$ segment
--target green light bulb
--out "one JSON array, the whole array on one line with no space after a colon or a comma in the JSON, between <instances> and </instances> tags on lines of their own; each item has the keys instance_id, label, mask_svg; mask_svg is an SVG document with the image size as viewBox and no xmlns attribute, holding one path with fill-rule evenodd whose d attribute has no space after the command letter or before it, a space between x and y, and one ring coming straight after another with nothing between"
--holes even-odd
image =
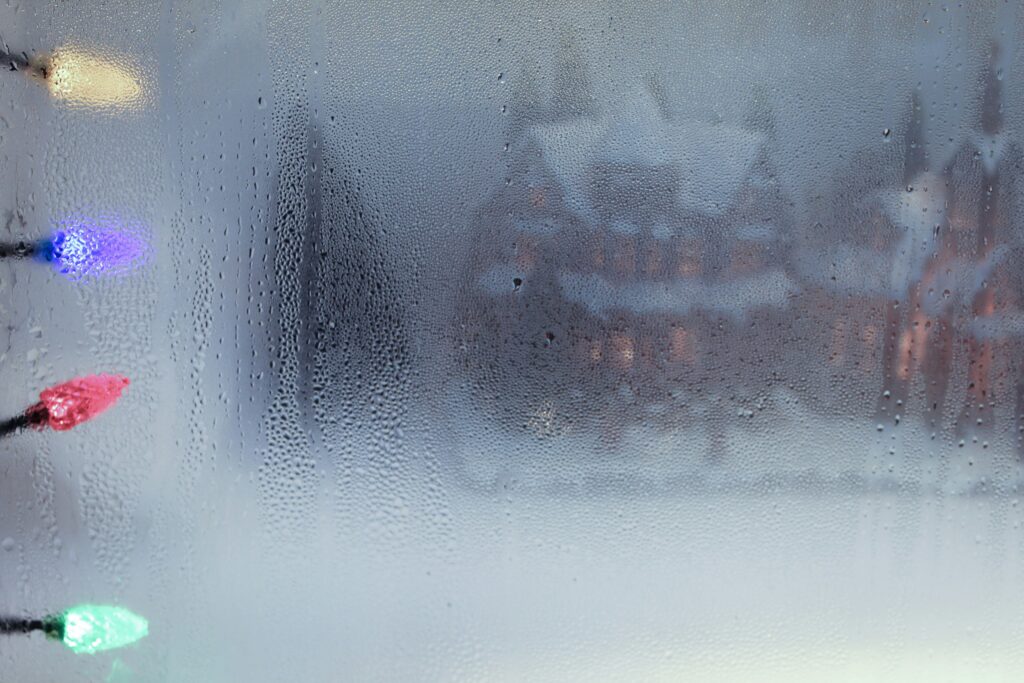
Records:
<instances>
[{"instance_id":1,"label":"green light bulb","mask_svg":"<svg viewBox=\"0 0 1024 683\"><path fill-rule=\"evenodd\" d=\"M61 639L75 653L91 653L122 647L145 637L148 633L148 621L128 610L120 607L100 605L83 604L70 608L52 619L46 631Z\"/></svg>"}]
</instances>

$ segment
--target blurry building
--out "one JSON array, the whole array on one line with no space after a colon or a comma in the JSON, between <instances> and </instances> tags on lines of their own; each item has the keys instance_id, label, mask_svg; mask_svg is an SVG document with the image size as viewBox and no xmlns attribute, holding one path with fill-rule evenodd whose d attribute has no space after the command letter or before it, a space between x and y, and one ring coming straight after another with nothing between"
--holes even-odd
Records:
<instances>
[{"instance_id":1,"label":"blurry building","mask_svg":"<svg viewBox=\"0 0 1024 683\"><path fill-rule=\"evenodd\" d=\"M810 313L802 334L817 339L828 365L828 382L857 389L856 401L871 400L885 420L922 411L935 426L955 421L959 435L983 438L992 431L994 401L1024 401L1020 367L1021 303L1024 280L1012 267L1022 246L1012 220L1021 212L1012 187L1024 157L1003 131L1002 96L995 51L984 78L984 90L976 126L950 157L930 159L924 133L925 109L915 92L898 135L903 163L885 158L886 150L869 152L851 164L850 173L836 182L852 190L835 189L830 195L837 213L819 235L804 238L794 264L803 288L801 307ZM882 179L883 187L871 187L872 169L901 169ZM851 404L835 403L835 409L848 413ZM962 379L956 379L958 367L968 369Z\"/></svg>"},{"instance_id":2,"label":"blurry building","mask_svg":"<svg viewBox=\"0 0 1024 683\"><path fill-rule=\"evenodd\" d=\"M797 284L786 271L788 207L772 167L773 122L765 93L755 93L752 114L741 127L674 118L650 82L625 96L613 107L597 108L586 89L587 80L572 42L567 39L558 58L557 92L544 104L526 96L532 112L510 144L511 163L507 180L483 205L476 216L458 333L466 364L482 397L504 418L538 431L551 432L593 424L615 432L636 419L676 426L702 416L713 421L764 394L784 363L785 344L764 344L765 338L778 339Z\"/></svg>"},{"instance_id":3,"label":"blurry building","mask_svg":"<svg viewBox=\"0 0 1024 683\"><path fill-rule=\"evenodd\" d=\"M1024 332L1019 323L1023 304L1024 280L1014 264L1019 262L1023 248L1019 226L1022 208L1016 183L1021 174L1024 156L1018 144L1012 142L1004 126L1002 78L998 65L1000 54L999 46L994 44L984 78L981 105L975 130L963 142L943 171L950 189L948 208L950 229L943 244L946 271L962 271L960 286L962 303L958 339L962 341L963 361L967 367L967 384L960 400L961 405L957 420L961 433L969 431L984 438L995 428L995 406L1014 402L1017 423L1024 411L1021 365L1021 337Z\"/></svg>"}]
</instances>

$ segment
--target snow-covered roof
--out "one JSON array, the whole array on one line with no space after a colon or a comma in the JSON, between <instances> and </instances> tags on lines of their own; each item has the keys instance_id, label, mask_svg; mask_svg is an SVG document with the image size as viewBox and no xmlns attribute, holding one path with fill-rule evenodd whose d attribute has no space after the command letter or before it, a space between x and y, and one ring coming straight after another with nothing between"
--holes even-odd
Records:
<instances>
[{"instance_id":1,"label":"snow-covered roof","mask_svg":"<svg viewBox=\"0 0 1024 683\"><path fill-rule=\"evenodd\" d=\"M538 216L518 216L513 219L513 224L516 229L520 231L532 234L544 236L550 236L556 234L564 228L563 222L558 218L550 216L536 217Z\"/></svg>"},{"instance_id":2,"label":"snow-covered roof","mask_svg":"<svg viewBox=\"0 0 1024 683\"><path fill-rule=\"evenodd\" d=\"M890 253L876 251L868 248L843 244L836 244L829 247L828 251L820 254L801 254L795 261L796 268L801 279L837 293L850 296L888 296L890 289L890 277L892 269L892 262Z\"/></svg>"},{"instance_id":3,"label":"snow-covered roof","mask_svg":"<svg viewBox=\"0 0 1024 683\"><path fill-rule=\"evenodd\" d=\"M881 253L869 248L846 245L836 245L820 258L803 257L797 261L797 269L801 278L841 294L856 296L879 296L902 298L910 286L920 280L906 280L907 267L903 265L894 265L899 258L903 258L902 252ZM1008 258L1009 249L1004 246L995 249L983 259L954 258L947 263L928 281L927 291L922 292L920 305L927 315L938 315L955 307L968 305L982 288L997 266ZM893 273L900 273L899 289L894 284ZM827 265L820 266L824 259Z\"/></svg>"},{"instance_id":4,"label":"snow-covered roof","mask_svg":"<svg viewBox=\"0 0 1024 683\"><path fill-rule=\"evenodd\" d=\"M583 117L569 121L538 125L531 130L532 138L537 142L547 166L563 185L570 207L587 215L591 209L587 184L588 170L598 164L625 164L645 166L676 166L681 180L674 200L681 209L713 215L721 214L733 204L735 195L749 173L763 140L762 133L733 126L708 124L696 121L673 122L664 118L648 91L640 91L600 117Z\"/></svg>"},{"instance_id":5,"label":"snow-covered roof","mask_svg":"<svg viewBox=\"0 0 1024 683\"><path fill-rule=\"evenodd\" d=\"M836 243L820 254L804 254L796 260L796 267L802 278L842 294L902 298L912 284L921 280L928 262L934 255L938 245L933 227L943 220L945 193L942 179L933 173L922 173L912 181L912 189L892 189L873 193L869 200L878 206L900 233L899 239L891 248L881 252L866 247Z\"/></svg>"},{"instance_id":6,"label":"snow-covered roof","mask_svg":"<svg viewBox=\"0 0 1024 683\"><path fill-rule=\"evenodd\" d=\"M945 265L937 274L927 290L922 296L922 309L929 315L936 315L959 306L968 306L982 290L996 268L1009 257L1010 251L1006 246L999 246L982 259L955 258Z\"/></svg>"},{"instance_id":7,"label":"snow-covered roof","mask_svg":"<svg viewBox=\"0 0 1024 683\"><path fill-rule=\"evenodd\" d=\"M976 132L970 138L970 142L978 151L983 168L989 175L994 174L1009 145L1008 136L1002 133L988 134L981 132Z\"/></svg>"},{"instance_id":8,"label":"snow-covered roof","mask_svg":"<svg viewBox=\"0 0 1024 683\"><path fill-rule=\"evenodd\" d=\"M778 228L770 224L760 223L758 224L747 224L738 226L735 230L734 239L758 242L770 242L775 238L778 232Z\"/></svg>"},{"instance_id":9,"label":"snow-covered roof","mask_svg":"<svg viewBox=\"0 0 1024 683\"><path fill-rule=\"evenodd\" d=\"M902 234L892 256L892 268L889 278L890 294L895 297L901 297L911 284L920 280L928 261L932 258L938 247L934 226L942 222L945 200L944 184L939 177L931 173L923 173L914 178L911 189L889 190L877 194L879 205Z\"/></svg>"},{"instance_id":10,"label":"snow-covered roof","mask_svg":"<svg viewBox=\"0 0 1024 683\"><path fill-rule=\"evenodd\" d=\"M696 279L682 278L669 281L649 281L615 284L594 273L567 272L559 274L559 283L566 299L584 305L591 313L603 317L616 310L628 310L638 314L661 312L678 315L685 315L698 310L712 311L741 320L754 309L768 307L784 307L799 288L781 269L771 269L747 276L710 284Z\"/></svg>"}]
</instances>

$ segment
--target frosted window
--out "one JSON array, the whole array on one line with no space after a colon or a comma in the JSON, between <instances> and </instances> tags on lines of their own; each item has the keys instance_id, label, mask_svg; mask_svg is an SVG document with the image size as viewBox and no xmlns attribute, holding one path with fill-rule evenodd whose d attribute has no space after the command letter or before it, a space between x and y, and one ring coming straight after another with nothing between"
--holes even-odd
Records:
<instances>
[{"instance_id":1,"label":"frosted window","mask_svg":"<svg viewBox=\"0 0 1024 683\"><path fill-rule=\"evenodd\" d=\"M1018 3L856 3L838 8L804 3L520 3L439 7L399 2L26 2L0 8L6 59L0 94L0 418L10 433L0 439L0 617L36 621L78 605L125 608L147 620L148 635L125 647L80 655L41 633L0 636L2 681L828 681L1013 680L1024 667L1024 267L1024 16ZM43 389L103 372L131 379L118 397L71 412L91 419L55 431L35 406Z\"/></svg>"}]
</instances>

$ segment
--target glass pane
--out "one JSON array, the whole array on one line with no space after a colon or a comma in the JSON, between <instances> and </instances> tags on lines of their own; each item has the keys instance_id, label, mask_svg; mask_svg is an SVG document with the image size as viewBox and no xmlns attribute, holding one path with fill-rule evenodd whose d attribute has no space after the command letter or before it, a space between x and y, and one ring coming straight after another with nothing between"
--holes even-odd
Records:
<instances>
[{"instance_id":1,"label":"glass pane","mask_svg":"<svg viewBox=\"0 0 1024 683\"><path fill-rule=\"evenodd\" d=\"M1011 680L1024 666L1024 534L1019 500L1024 470L1024 203L1024 89L1019 4L869 3L839 10L810 3L558 3L433 7L405 3L133 2L118 5L38 2L0 8L6 71L0 98L0 317L0 421L0 665L5 681L543 680L786 681Z\"/></svg>"}]
</instances>

